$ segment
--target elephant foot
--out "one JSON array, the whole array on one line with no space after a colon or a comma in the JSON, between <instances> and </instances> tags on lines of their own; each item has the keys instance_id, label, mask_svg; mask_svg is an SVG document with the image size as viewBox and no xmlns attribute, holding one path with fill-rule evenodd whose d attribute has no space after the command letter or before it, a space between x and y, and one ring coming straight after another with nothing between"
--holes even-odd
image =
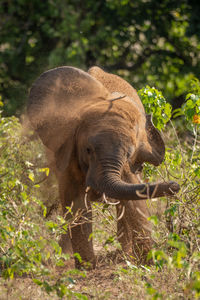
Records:
<instances>
[{"instance_id":1,"label":"elephant foot","mask_svg":"<svg viewBox=\"0 0 200 300\"><path fill-rule=\"evenodd\" d=\"M132 252L135 260L138 265L145 265L143 264L149 265L151 264L151 260L148 259L148 254L152 247L152 241L150 237L144 237L144 239L140 239L138 242L137 239L134 239Z\"/></svg>"},{"instance_id":2,"label":"elephant foot","mask_svg":"<svg viewBox=\"0 0 200 300\"><path fill-rule=\"evenodd\" d=\"M138 232L133 234L131 229L129 228L130 229L122 233L119 239L118 239L121 244L123 253L125 254L126 258L132 262L132 263L137 265L146 264L148 265L150 262L148 259L148 254L149 252L152 248L152 241L151 236L147 233L142 232ZM127 226L126 230L129 227Z\"/></svg>"},{"instance_id":3,"label":"elephant foot","mask_svg":"<svg viewBox=\"0 0 200 300\"><path fill-rule=\"evenodd\" d=\"M75 261L75 267L78 269L85 269L89 270L90 269L94 269L96 265L96 260L94 252L93 247L92 239L90 238L91 230L91 223L85 223L85 224L74 226L71 230L72 235L71 236L71 240Z\"/></svg>"},{"instance_id":4,"label":"elephant foot","mask_svg":"<svg viewBox=\"0 0 200 300\"><path fill-rule=\"evenodd\" d=\"M75 259L75 268L81 270L91 270L95 269L96 265L96 258L94 257L95 258L89 261L87 260L83 260L81 256L79 254L75 253L74 255Z\"/></svg>"},{"instance_id":5,"label":"elephant foot","mask_svg":"<svg viewBox=\"0 0 200 300\"><path fill-rule=\"evenodd\" d=\"M75 268L81 270L79 269L91 270L95 268L96 266L96 259L91 249L90 250L89 248L87 253L83 252L81 257L81 253L80 244L79 247L76 247L76 250L77 252L75 253L74 254ZM63 253L72 255L74 251L73 252L72 246L72 242L70 238L68 233L61 235L61 237L59 243L59 244L62 249ZM78 250L77 248L80 248L79 249L79 253L78 252L77 250Z\"/></svg>"},{"instance_id":6,"label":"elephant foot","mask_svg":"<svg viewBox=\"0 0 200 300\"><path fill-rule=\"evenodd\" d=\"M136 246L132 251L130 251L126 252L122 250L126 259L127 260L131 262L133 264L138 266L143 265L151 265L152 263L151 258L149 261L148 257L148 254L150 250L149 248L148 250L141 247Z\"/></svg>"}]
</instances>

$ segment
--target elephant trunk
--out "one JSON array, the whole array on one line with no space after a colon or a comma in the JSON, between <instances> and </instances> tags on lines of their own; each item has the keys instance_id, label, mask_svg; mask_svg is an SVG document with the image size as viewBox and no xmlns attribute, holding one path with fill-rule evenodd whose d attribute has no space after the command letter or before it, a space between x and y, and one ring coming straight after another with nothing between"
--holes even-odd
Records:
<instances>
[{"instance_id":1,"label":"elephant trunk","mask_svg":"<svg viewBox=\"0 0 200 300\"><path fill-rule=\"evenodd\" d=\"M87 178L86 184L101 193L105 193L106 196L112 198L120 200L142 200L160 197L173 195L178 192L180 188L178 184L174 181L164 182L160 182L148 184L133 184L127 183L122 180L117 172L112 173L108 172L104 173L98 182L91 181Z\"/></svg>"},{"instance_id":2,"label":"elephant trunk","mask_svg":"<svg viewBox=\"0 0 200 300\"><path fill-rule=\"evenodd\" d=\"M172 181L168 182L161 182L149 184L133 184L127 183L121 180L122 179L114 180L113 181L112 176L110 179L106 179L99 185L99 189L101 189L101 192L104 192L106 196L112 198L120 200L142 200L171 195L179 191L179 185L175 182Z\"/></svg>"}]
</instances>

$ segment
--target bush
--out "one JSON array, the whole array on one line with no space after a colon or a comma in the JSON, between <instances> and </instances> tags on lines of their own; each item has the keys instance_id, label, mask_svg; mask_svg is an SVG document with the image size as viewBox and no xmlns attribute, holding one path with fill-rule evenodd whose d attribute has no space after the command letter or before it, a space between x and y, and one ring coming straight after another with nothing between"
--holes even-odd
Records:
<instances>
[{"instance_id":1,"label":"bush","mask_svg":"<svg viewBox=\"0 0 200 300\"><path fill-rule=\"evenodd\" d=\"M27 276L31 277L33 281L48 293L55 292L60 297L66 294L71 298L72 292L70 286L73 282L69 272L61 272L58 279L52 271L52 265L57 266L64 266L66 261L69 259L69 255L63 254L58 243L58 238L67 226L62 217L57 217L57 221L53 222L46 219L47 208L41 200L42 196L40 186L36 181L42 181L41 177L47 176L49 171L48 168L40 168L44 164L44 160L39 141L32 141L22 134L22 128L17 117L4 118L0 116L0 149L1 153L0 162L1 167L0 184L0 261L1 277L6 281L18 276Z\"/></svg>"},{"instance_id":2,"label":"bush","mask_svg":"<svg viewBox=\"0 0 200 300\"><path fill-rule=\"evenodd\" d=\"M181 190L176 197L159 200L159 209L157 209L157 214L151 216L150 219L154 226L153 236L155 240L156 246L149 254L149 258L152 258L159 271L165 268L165 272L169 272L169 270L179 270L179 274L177 280L177 285L181 286L183 292L186 297L190 294L197 299L200 295L200 275L199 268L200 256L199 247L200 213L199 209L200 199L200 187L199 183L200 177L200 170L199 163L200 153L199 144L200 140L199 136L200 122L200 82L196 79L191 84L192 90L186 97L186 101L181 108L174 111L174 116L179 118L175 120L174 119L169 122L165 131L165 136L167 147L165 160L159 168L154 168L147 165L144 173L152 180L156 177L163 178L163 180L167 180L171 179L176 181L181 185ZM154 113L154 123L159 130L164 127L164 120L166 120L165 112L166 102L158 100L158 93L152 93L152 89L147 87L139 94L144 100L144 106L150 106L148 109L154 111L158 112L157 106L160 105L160 113L161 117ZM163 295L159 294L157 290L152 287L152 285L147 285L147 292L151 295L153 295L153 299L160 299ZM164 202L165 209L163 209L164 217L160 210L160 201ZM184 140L178 137L181 136L184 130ZM168 107L166 111L171 111ZM180 119L181 115L185 119ZM152 108L149 102L153 104Z\"/></svg>"}]
</instances>

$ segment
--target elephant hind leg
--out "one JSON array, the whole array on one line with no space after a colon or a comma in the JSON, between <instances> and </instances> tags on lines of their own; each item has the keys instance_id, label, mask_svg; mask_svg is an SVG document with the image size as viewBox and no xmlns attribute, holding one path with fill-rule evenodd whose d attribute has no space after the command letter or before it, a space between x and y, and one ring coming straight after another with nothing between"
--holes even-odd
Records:
<instances>
[{"instance_id":1,"label":"elephant hind leg","mask_svg":"<svg viewBox=\"0 0 200 300\"><path fill-rule=\"evenodd\" d=\"M122 246L122 250L131 258L133 258L136 263L142 264L147 263L147 255L150 250L152 246L151 231L151 227L149 221L147 220L148 216L148 211L146 206L146 202L142 201L125 201L117 206L117 215L119 216L123 206L125 206L125 211L123 217L119 220L117 225L119 240Z\"/></svg>"},{"instance_id":2,"label":"elephant hind leg","mask_svg":"<svg viewBox=\"0 0 200 300\"><path fill-rule=\"evenodd\" d=\"M122 246L123 251L130 257L133 257L135 262L139 264L148 263L147 258L147 253L151 250L152 246L151 229L151 225L147 218L150 216L148 209L147 204L145 200L135 200L125 201L121 201L117 207L117 216L119 217L121 213L122 207L126 208L123 215L118 222L117 226L118 230L118 235L121 236L119 240ZM129 166L127 165L123 173L123 180L130 183L135 184L139 183L139 180L137 176L131 172Z\"/></svg>"},{"instance_id":3,"label":"elephant hind leg","mask_svg":"<svg viewBox=\"0 0 200 300\"><path fill-rule=\"evenodd\" d=\"M152 228L150 221L148 221L149 213L147 206L146 201L142 200L138 201L135 201L135 203L133 203L135 210L135 216L136 222L134 222L134 225L132 233L133 245L133 253L138 256L138 260L139 262L144 264L148 264L149 262L147 259L147 255L149 251L150 251L152 247L153 241L151 236Z\"/></svg>"},{"instance_id":4,"label":"elephant hind leg","mask_svg":"<svg viewBox=\"0 0 200 300\"><path fill-rule=\"evenodd\" d=\"M121 205L117 205L117 218L120 218L117 222L117 232L118 240L120 243L123 251L128 255L132 255L132 233L130 223L129 225L128 220L126 217L127 213L125 208L124 214L121 219L120 217L121 213L124 208L124 206L120 204Z\"/></svg>"}]
</instances>

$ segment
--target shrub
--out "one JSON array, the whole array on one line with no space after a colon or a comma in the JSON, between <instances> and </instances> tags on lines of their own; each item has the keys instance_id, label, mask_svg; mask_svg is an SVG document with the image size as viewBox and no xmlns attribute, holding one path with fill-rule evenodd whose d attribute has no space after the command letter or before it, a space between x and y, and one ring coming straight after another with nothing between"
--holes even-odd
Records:
<instances>
[{"instance_id":1,"label":"shrub","mask_svg":"<svg viewBox=\"0 0 200 300\"><path fill-rule=\"evenodd\" d=\"M199 198L200 190L200 170L199 163L200 153L199 144L200 140L199 136L200 118L200 82L196 79L192 81L191 91L186 97L186 101L181 108L174 111L174 116L180 118L171 120L166 126L165 135L167 146L165 160L159 168L154 168L146 165L145 172L145 176L152 177L158 177L164 180L171 179L177 181L181 186L181 190L176 197L168 198L163 198L157 202L160 210L160 201L165 207L162 214L158 209L156 214L152 215L150 219L154 226L153 236L157 245L149 254L149 258L152 258L158 269L163 269L167 267L166 273L171 269L180 271L177 286L182 282L182 291L185 296L192 295L192 297L197 299L200 295L200 280L199 264L200 260L199 243L200 217L199 213L200 197ZM152 93L152 90L147 87L140 94L143 99L144 104L152 113L160 104L160 114L165 111L166 101L159 102L158 93ZM154 114L154 123L158 129L164 128L164 122L167 118L163 119ZM158 291L151 285L147 285L147 293L154 295L153 299L159 299L162 295L157 298ZM184 130L184 140L179 137L179 133L181 137ZM154 103L153 108L149 103ZM185 127L180 129L180 124ZM167 106L167 111L171 110ZM180 131L175 129L177 127ZM179 126L176 126L177 122Z\"/></svg>"},{"instance_id":2,"label":"shrub","mask_svg":"<svg viewBox=\"0 0 200 300\"><path fill-rule=\"evenodd\" d=\"M17 117L4 118L0 115L0 149L1 153L0 160L1 171L0 176L0 261L1 277L6 281L17 276L30 276L34 282L48 293L56 292L58 296L62 298L65 294L69 296L77 294L72 292L70 287L74 282L69 272L61 272L58 279L52 271L52 266L64 266L65 262L69 259L69 255L63 254L58 243L58 238L67 226L62 217L58 217L56 222L50 221L45 218L47 209L41 200L41 194L40 185L36 182L48 175L48 168L41 168L41 164L44 164L43 156L39 142L32 141L22 134L22 128Z\"/></svg>"}]
</instances>

